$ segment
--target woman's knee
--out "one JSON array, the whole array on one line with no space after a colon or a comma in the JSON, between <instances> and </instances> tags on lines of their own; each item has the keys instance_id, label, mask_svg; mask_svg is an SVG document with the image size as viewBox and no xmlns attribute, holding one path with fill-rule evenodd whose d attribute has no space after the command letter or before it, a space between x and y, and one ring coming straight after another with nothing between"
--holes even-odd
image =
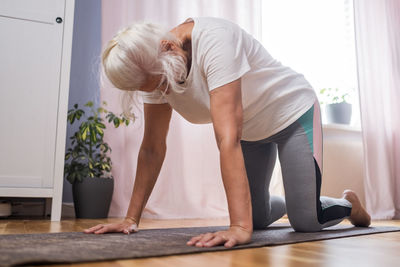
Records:
<instances>
[{"instance_id":1,"label":"woman's knee","mask_svg":"<svg viewBox=\"0 0 400 267\"><path fill-rule=\"evenodd\" d=\"M286 213L286 207L284 199L281 197L275 196L271 196L270 201L271 206L262 210L267 210L267 212L262 215L260 215L264 213L256 209L253 209L253 229L264 229L274 222L278 220L283 217Z\"/></svg>"},{"instance_id":2,"label":"woman's knee","mask_svg":"<svg viewBox=\"0 0 400 267\"><path fill-rule=\"evenodd\" d=\"M302 216L292 216L288 215L289 219L289 221L293 229L298 232L317 232L321 230L322 229L322 225L318 222L318 219L314 216L307 215L303 214Z\"/></svg>"}]
</instances>

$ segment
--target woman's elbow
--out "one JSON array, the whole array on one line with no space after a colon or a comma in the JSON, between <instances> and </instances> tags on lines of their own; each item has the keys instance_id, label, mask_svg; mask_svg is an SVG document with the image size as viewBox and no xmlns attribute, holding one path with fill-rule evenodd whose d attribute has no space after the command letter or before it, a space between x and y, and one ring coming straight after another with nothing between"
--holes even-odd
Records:
<instances>
[{"instance_id":1,"label":"woman's elbow","mask_svg":"<svg viewBox=\"0 0 400 267\"><path fill-rule=\"evenodd\" d=\"M233 135L225 136L217 138L217 144L218 148L220 151L224 150L228 150L239 147L240 145L241 135L239 134L235 134Z\"/></svg>"}]
</instances>

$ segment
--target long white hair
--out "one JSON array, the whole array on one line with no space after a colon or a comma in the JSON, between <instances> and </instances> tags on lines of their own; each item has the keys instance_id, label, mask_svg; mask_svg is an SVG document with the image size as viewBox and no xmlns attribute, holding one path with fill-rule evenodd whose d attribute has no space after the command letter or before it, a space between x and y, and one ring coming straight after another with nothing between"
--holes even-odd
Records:
<instances>
[{"instance_id":1,"label":"long white hair","mask_svg":"<svg viewBox=\"0 0 400 267\"><path fill-rule=\"evenodd\" d=\"M105 74L115 87L125 91L125 93L122 98L122 108L125 115L132 118L130 110L134 101L133 93L141 88L149 76L157 75L161 75L161 79L160 84L166 83L168 89L179 92L185 89L178 83L186 78L187 72L186 63L183 57L169 51L163 51L161 48L161 40L171 40L181 46L181 42L172 34L160 26L150 23L134 23L118 32L108 43L102 54L102 62Z\"/></svg>"}]
</instances>

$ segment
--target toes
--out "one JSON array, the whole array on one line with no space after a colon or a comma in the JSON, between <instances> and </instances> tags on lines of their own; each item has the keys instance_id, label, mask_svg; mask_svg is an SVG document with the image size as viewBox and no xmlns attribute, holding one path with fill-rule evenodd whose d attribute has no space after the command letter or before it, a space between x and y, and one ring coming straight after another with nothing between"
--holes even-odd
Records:
<instances>
[{"instance_id":1,"label":"toes","mask_svg":"<svg viewBox=\"0 0 400 267\"><path fill-rule=\"evenodd\" d=\"M352 209L351 214L349 219L351 223L355 226L363 227L367 227L370 225L371 221L370 215L367 212L362 205L357 195L354 191L350 190L345 190L343 193L343 197L347 200L352 204Z\"/></svg>"},{"instance_id":2,"label":"toes","mask_svg":"<svg viewBox=\"0 0 400 267\"><path fill-rule=\"evenodd\" d=\"M343 197L348 200L348 201L352 203L355 202L359 202L358 196L357 195L354 191L350 190L345 190L343 193Z\"/></svg>"}]
</instances>

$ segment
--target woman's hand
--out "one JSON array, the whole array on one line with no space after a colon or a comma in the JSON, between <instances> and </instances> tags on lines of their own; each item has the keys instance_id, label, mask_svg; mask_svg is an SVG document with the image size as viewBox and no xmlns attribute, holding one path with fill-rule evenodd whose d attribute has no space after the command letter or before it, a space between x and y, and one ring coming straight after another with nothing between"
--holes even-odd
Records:
<instances>
[{"instance_id":1,"label":"woman's hand","mask_svg":"<svg viewBox=\"0 0 400 267\"><path fill-rule=\"evenodd\" d=\"M252 231L244 228L240 226L230 226L229 230L212 233L201 234L201 235L194 237L189 241L188 240L187 245L199 247L211 247L222 244L227 248L230 248L236 245L249 243L251 241Z\"/></svg>"},{"instance_id":2,"label":"woman's hand","mask_svg":"<svg viewBox=\"0 0 400 267\"><path fill-rule=\"evenodd\" d=\"M90 228L84 230L84 233L105 234L103 233L114 232L122 232L126 234L129 234L133 232L138 232L138 228L136 223L131 223L133 222L129 220L125 220L122 222L118 223L104 224L100 224Z\"/></svg>"}]
</instances>

